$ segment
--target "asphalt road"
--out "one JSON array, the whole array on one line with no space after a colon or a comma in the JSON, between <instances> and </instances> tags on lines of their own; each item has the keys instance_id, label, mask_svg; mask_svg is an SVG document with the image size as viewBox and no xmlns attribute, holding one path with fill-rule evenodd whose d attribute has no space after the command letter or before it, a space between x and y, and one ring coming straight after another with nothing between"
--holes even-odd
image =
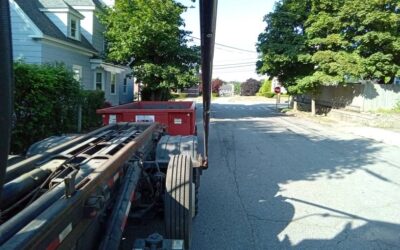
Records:
<instances>
[{"instance_id":1,"label":"asphalt road","mask_svg":"<svg viewBox=\"0 0 400 250\"><path fill-rule=\"evenodd\" d=\"M322 125L296 117L284 116L274 112L274 104L226 103L213 103L210 140L209 169L203 173L200 191L200 212L194 223L193 234L193 250L256 249L400 249L400 147L358 136L350 132L344 132L333 126Z\"/></svg>"}]
</instances>

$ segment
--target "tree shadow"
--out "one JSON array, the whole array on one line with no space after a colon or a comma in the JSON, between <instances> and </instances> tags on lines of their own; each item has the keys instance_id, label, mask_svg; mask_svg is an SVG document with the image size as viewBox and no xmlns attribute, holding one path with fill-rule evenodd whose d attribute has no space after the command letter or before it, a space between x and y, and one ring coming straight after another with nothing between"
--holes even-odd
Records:
<instances>
[{"instance_id":1,"label":"tree shadow","mask_svg":"<svg viewBox=\"0 0 400 250\"><path fill-rule=\"evenodd\" d=\"M273 105L262 104L250 105L235 105L213 104L210 134L210 144L209 169L204 173L200 193L200 213L195 224L193 249L319 249L328 248L355 249L395 248L400 245L399 229L400 225L362 216L355 210L346 211L336 208L335 204L321 205L318 201L303 199L301 191L299 196L288 197L281 194L286 194L286 188L305 183L313 188L306 192L323 194L324 186L319 187L321 180L336 182L344 181L356 174L365 176L366 181L381 185L390 185L398 189L399 185L396 179L373 166L383 160L376 157L382 150L382 146L370 139L325 136L290 123L280 121L289 117L272 111ZM350 186L346 190L347 194L342 190L324 195L338 196L338 203L344 197L354 197L360 188L358 183L354 183L354 188ZM315 230L315 238L292 239L291 235L303 235L295 230L304 230L304 235L312 235ZM396 162L383 162L397 172L400 168ZM326 230L331 237L318 238L319 230ZM337 225L330 225L332 219L341 220ZM317 224L309 228L309 218ZM302 207L303 214L298 215L298 207ZM369 209L361 205L360 209ZM365 196L368 200L368 189ZM292 229L295 224L300 226ZM339 225L345 225L342 229Z\"/></svg>"}]
</instances>

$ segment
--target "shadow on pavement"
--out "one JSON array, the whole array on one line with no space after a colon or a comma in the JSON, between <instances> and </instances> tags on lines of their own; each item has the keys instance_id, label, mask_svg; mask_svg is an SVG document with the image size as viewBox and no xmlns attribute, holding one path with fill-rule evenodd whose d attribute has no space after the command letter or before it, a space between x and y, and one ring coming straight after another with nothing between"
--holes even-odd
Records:
<instances>
[{"instance_id":1,"label":"shadow on pavement","mask_svg":"<svg viewBox=\"0 0 400 250\"><path fill-rule=\"evenodd\" d=\"M285 197L280 195L283 186L298 181L312 182L322 178L329 180L338 180L343 179L357 171L362 171L368 176L382 182L393 184L398 188L398 182L364 167L378 162L374 155L383 149L373 141L365 139L335 139L309 134L297 133L283 126L277 127L279 116L287 116L271 111L275 106L267 104L239 105L212 104L212 122L210 131L210 168L203 174L200 202L200 213L195 222L194 244L193 249L342 249L356 249L398 248L400 244L400 225L383 221L368 219L354 213L343 211L334 207L325 206L311 200L305 200L294 197ZM326 229L335 231L335 236L328 239L304 239L295 243L286 235L279 235L292 223L305 218L293 218L296 212L293 203L319 209L325 212L317 214L311 213L304 217L318 217L322 224L327 220L333 218L340 218L357 221L357 225L348 222L343 228ZM311 230L317 230L325 225L317 225L309 229L305 223L303 229L306 234Z\"/></svg>"}]
</instances>

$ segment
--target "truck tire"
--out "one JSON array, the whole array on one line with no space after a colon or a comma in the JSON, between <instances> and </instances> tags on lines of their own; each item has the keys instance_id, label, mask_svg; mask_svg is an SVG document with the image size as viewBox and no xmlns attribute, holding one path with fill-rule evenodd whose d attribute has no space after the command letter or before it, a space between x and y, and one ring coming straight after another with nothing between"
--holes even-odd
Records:
<instances>
[{"instance_id":1,"label":"truck tire","mask_svg":"<svg viewBox=\"0 0 400 250\"><path fill-rule=\"evenodd\" d=\"M185 249L190 249L191 241L192 218L194 214L194 199L193 194L194 196L193 170L191 157L187 155L173 155L170 160L168 166L166 178L166 187L164 205L164 213L166 233L167 238L172 239L184 239Z\"/></svg>"}]
</instances>

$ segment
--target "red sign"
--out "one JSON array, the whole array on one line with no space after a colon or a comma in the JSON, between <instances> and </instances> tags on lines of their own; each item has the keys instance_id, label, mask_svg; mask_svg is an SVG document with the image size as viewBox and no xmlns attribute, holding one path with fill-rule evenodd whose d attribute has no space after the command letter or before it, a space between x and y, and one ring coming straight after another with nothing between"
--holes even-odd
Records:
<instances>
[{"instance_id":1,"label":"red sign","mask_svg":"<svg viewBox=\"0 0 400 250\"><path fill-rule=\"evenodd\" d=\"M277 94L280 94L281 92L281 88L278 86L274 88L274 92Z\"/></svg>"}]
</instances>

